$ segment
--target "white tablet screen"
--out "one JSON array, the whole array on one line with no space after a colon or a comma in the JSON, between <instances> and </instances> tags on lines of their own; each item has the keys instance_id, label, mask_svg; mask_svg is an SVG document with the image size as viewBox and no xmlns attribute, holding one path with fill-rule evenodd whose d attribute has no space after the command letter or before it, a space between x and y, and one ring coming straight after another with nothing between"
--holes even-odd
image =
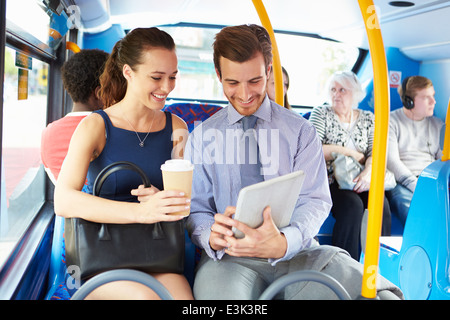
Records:
<instances>
[{"instance_id":1,"label":"white tablet screen","mask_svg":"<svg viewBox=\"0 0 450 320\"><path fill-rule=\"evenodd\" d=\"M244 223L250 227L255 228L259 227L263 221L262 213L265 207L270 206L273 219L278 229L289 225L292 214L299 196L304 179L304 172L300 170L295 172L291 173L265 181L252 185L246 187L241 190L238 197L236 208L235 219ZM234 228L233 229L236 238L241 238L244 236L242 232Z\"/></svg>"}]
</instances>

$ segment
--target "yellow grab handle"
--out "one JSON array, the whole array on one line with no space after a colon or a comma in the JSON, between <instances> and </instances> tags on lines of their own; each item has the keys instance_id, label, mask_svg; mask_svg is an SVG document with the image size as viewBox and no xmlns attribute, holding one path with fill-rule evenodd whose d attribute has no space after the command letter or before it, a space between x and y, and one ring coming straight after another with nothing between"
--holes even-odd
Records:
<instances>
[{"instance_id":1,"label":"yellow grab handle","mask_svg":"<svg viewBox=\"0 0 450 320\"><path fill-rule=\"evenodd\" d=\"M80 52L80 47L79 49L78 45L73 42L69 41L67 41L66 44L66 49L72 50L75 54L76 53Z\"/></svg>"},{"instance_id":2,"label":"yellow grab handle","mask_svg":"<svg viewBox=\"0 0 450 320\"><path fill-rule=\"evenodd\" d=\"M252 1L260 19L263 27L268 31L272 43L273 65L273 72L275 84L275 102L280 105L284 107L284 101L283 82L282 71L279 53L273 29L270 20L266 11L264 5L261 0L252 0Z\"/></svg>"},{"instance_id":3,"label":"yellow grab handle","mask_svg":"<svg viewBox=\"0 0 450 320\"><path fill-rule=\"evenodd\" d=\"M449 100L447 111L446 118L445 126L446 124L445 130L445 134L443 150L443 155L441 159L442 161L446 161L450 159L450 111L450 98Z\"/></svg>"},{"instance_id":4,"label":"yellow grab handle","mask_svg":"<svg viewBox=\"0 0 450 320\"><path fill-rule=\"evenodd\" d=\"M375 118L375 124L374 139L372 155L373 160L372 164L371 183L368 202L368 222L367 229L363 279L361 295L366 298L376 298L376 281L378 270L380 238L381 234L383 204L384 202L384 180L386 164L386 147L388 131L389 117L389 92L387 66L385 51L378 19L373 1L369 0L358 0L367 33L372 61L374 77L374 96L375 104L374 108Z\"/></svg>"}]
</instances>

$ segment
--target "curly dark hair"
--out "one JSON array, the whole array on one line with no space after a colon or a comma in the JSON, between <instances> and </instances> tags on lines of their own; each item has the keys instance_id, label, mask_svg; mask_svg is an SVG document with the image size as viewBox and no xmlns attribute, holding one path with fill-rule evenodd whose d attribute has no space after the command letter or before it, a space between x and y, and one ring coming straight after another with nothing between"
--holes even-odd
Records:
<instances>
[{"instance_id":1,"label":"curly dark hair","mask_svg":"<svg viewBox=\"0 0 450 320\"><path fill-rule=\"evenodd\" d=\"M87 103L91 95L100 84L99 78L102 73L109 54L99 49L82 49L81 51L75 54L67 61L63 65L61 69L63 83L65 88L74 102Z\"/></svg>"}]
</instances>

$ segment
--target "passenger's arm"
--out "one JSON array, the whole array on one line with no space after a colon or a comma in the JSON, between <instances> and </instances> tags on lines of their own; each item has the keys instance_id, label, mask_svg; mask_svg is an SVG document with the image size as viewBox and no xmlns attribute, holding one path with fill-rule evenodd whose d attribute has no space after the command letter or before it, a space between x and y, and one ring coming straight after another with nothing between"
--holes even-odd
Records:
<instances>
[{"instance_id":1,"label":"passenger's arm","mask_svg":"<svg viewBox=\"0 0 450 320\"><path fill-rule=\"evenodd\" d=\"M269 261L273 263L282 260L286 260L290 259L301 250L309 246L313 241L323 223L328 216L332 205L329 187L326 167L320 141L317 136L313 127L307 126L300 132L298 139L298 146L297 153L294 160L294 167L292 171L303 170L306 174L302 188L289 226L280 229L286 238L288 247L284 256L280 259L270 259Z\"/></svg>"},{"instance_id":2,"label":"passenger's arm","mask_svg":"<svg viewBox=\"0 0 450 320\"><path fill-rule=\"evenodd\" d=\"M387 168L394 174L396 181L404 186L414 193L417 182L417 178L405 165L400 158L399 148L398 144L396 128L390 123L389 128L387 160Z\"/></svg>"},{"instance_id":3,"label":"passenger's arm","mask_svg":"<svg viewBox=\"0 0 450 320\"><path fill-rule=\"evenodd\" d=\"M350 156L356 159L359 163L364 163L365 159L365 158L364 154L358 151L342 146L326 144L325 143L322 147L323 149L324 157L326 161L330 161L334 160L332 153L338 153L342 154L346 156Z\"/></svg>"},{"instance_id":4,"label":"passenger's arm","mask_svg":"<svg viewBox=\"0 0 450 320\"><path fill-rule=\"evenodd\" d=\"M326 107L315 107L311 113L309 120L316 130L318 138L322 142L323 146L323 154L326 161L331 161L334 159L331 153L340 153L346 156L351 156L361 163L363 163L365 159L363 154L355 150L342 146L328 144L324 144L325 139L326 135L326 128L327 124L325 120L326 114Z\"/></svg>"},{"instance_id":5,"label":"passenger's arm","mask_svg":"<svg viewBox=\"0 0 450 320\"><path fill-rule=\"evenodd\" d=\"M368 157L365 163L365 166L361 173L354 179L355 185L353 189L355 192L360 193L366 191L368 191L370 187L371 178L372 164L372 156Z\"/></svg>"},{"instance_id":6,"label":"passenger's arm","mask_svg":"<svg viewBox=\"0 0 450 320\"><path fill-rule=\"evenodd\" d=\"M191 208L190 214L186 221L186 227L193 243L205 250L206 254L215 260L220 259L224 254L224 250L215 251L210 245L211 227L214 223L214 217L217 212L213 195L213 188L211 178L207 172L202 160L202 146L200 141L195 142L195 132L189 136L185 151L184 158L190 160L194 165L194 171L192 187ZM201 132L198 137L201 139Z\"/></svg>"},{"instance_id":7,"label":"passenger's arm","mask_svg":"<svg viewBox=\"0 0 450 320\"><path fill-rule=\"evenodd\" d=\"M368 126L367 130L368 134L368 142L367 140L368 145L367 149L365 153L364 168L360 174L354 179L355 185L353 190L358 193L364 192L369 190L371 181L372 163L372 154L374 134L374 117L373 113L366 112L361 115L365 117L366 121L363 122Z\"/></svg>"},{"instance_id":8,"label":"passenger's arm","mask_svg":"<svg viewBox=\"0 0 450 320\"><path fill-rule=\"evenodd\" d=\"M184 120L173 114L172 115L172 124L173 128L172 137L173 144L172 159L183 159L184 151L189 134L187 126Z\"/></svg>"}]
</instances>

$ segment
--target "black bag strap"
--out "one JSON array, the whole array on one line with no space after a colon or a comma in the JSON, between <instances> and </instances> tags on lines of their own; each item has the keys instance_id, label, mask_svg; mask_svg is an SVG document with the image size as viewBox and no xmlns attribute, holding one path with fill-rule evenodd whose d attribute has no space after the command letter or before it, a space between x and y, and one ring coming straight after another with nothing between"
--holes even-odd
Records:
<instances>
[{"instance_id":1,"label":"black bag strap","mask_svg":"<svg viewBox=\"0 0 450 320\"><path fill-rule=\"evenodd\" d=\"M98 196L103 185L107 178L113 173L122 170L131 170L137 172L140 176L145 187L150 187L150 182L144 171L140 167L135 164L131 162L125 161L119 161L111 164L107 166L99 173L94 182L93 187L93 195Z\"/></svg>"},{"instance_id":2,"label":"black bag strap","mask_svg":"<svg viewBox=\"0 0 450 320\"><path fill-rule=\"evenodd\" d=\"M119 161L111 164L107 166L99 173L94 182L93 187L93 195L98 196L105 181L111 174L121 170L131 170L139 174L145 187L149 187L151 185L149 180L147 176L143 170L138 166L132 162L124 161ZM106 224L101 224L101 227L99 231L99 239L105 241L112 240ZM154 237L164 237L164 233L159 225L160 224L156 224L153 233L155 234Z\"/></svg>"}]
</instances>

